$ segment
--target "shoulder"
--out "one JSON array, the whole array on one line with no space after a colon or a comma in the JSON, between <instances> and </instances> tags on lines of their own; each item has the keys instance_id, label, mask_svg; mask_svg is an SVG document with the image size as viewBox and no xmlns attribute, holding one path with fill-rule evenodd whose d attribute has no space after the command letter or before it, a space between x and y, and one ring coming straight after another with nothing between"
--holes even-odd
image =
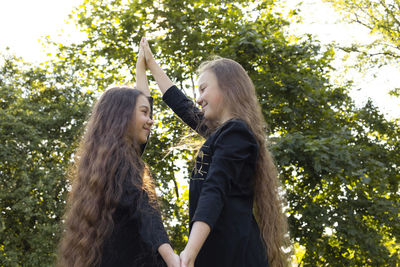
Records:
<instances>
[{"instance_id":1,"label":"shoulder","mask_svg":"<svg viewBox=\"0 0 400 267\"><path fill-rule=\"evenodd\" d=\"M210 137L214 139L214 145L215 149L221 148L227 151L233 152L233 151L246 153L245 151L252 153L258 153L258 144L257 140L254 135L245 122L239 119L233 119L226 122L217 129Z\"/></svg>"},{"instance_id":2,"label":"shoulder","mask_svg":"<svg viewBox=\"0 0 400 267\"><path fill-rule=\"evenodd\" d=\"M250 132L250 130L246 123L243 120L239 119L231 119L227 121L218 128L217 131L220 130L237 129L242 130L246 130Z\"/></svg>"},{"instance_id":3,"label":"shoulder","mask_svg":"<svg viewBox=\"0 0 400 267\"><path fill-rule=\"evenodd\" d=\"M214 133L216 139L229 135L230 136L234 136L238 138L244 138L249 141L255 143L257 143L256 139L254 135L248 126L245 122L239 119L232 119L221 125Z\"/></svg>"},{"instance_id":4,"label":"shoulder","mask_svg":"<svg viewBox=\"0 0 400 267\"><path fill-rule=\"evenodd\" d=\"M121 163L118 171L116 175L116 183L120 185L116 187L120 190L119 204L122 206L126 206L130 207L136 203L142 194L142 183L141 174L139 170L131 165L127 168L123 168Z\"/></svg>"}]
</instances>

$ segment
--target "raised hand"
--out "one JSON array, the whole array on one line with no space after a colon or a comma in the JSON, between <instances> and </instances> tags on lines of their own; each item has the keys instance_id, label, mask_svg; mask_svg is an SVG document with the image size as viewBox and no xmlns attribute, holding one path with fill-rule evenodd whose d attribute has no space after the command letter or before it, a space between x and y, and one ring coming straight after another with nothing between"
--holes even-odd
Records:
<instances>
[{"instance_id":1,"label":"raised hand","mask_svg":"<svg viewBox=\"0 0 400 267\"><path fill-rule=\"evenodd\" d=\"M142 37L140 44L140 47L143 49L146 61L146 65L149 70L150 70L160 89L163 95L173 84L172 82L166 74L157 63L154 58L152 52L146 39L146 38Z\"/></svg>"},{"instance_id":2,"label":"raised hand","mask_svg":"<svg viewBox=\"0 0 400 267\"><path fill-rule=\"evenodd\" d=\"M139 45L139 52L137 56L136 69L136 89L137 89L143 92L146 96L150 96L150 92L148 84L148 82L146 74L146 62L145 58L144 51L141 45Z\"/></svg>"},{"instance_id":3,"label":"raised hand","mask_svg":"<svg viewBox=\"0 0 400 267\"><path fill-rule=\"evenodd\" d=\"M146 62L147 68L151 69L156 63L155 59L154 58L153 54L151 50L148 42L145 37L142 37L140 44L140 46L144 53Z\"/></svg>"},{"instance_id":4,"label":"raised hand","mask_svg":"<svg viewBox=\"0 0 400 267\"><path fill-rule=\"evenodd\" d=\"M145 56L142 45L140 45L139 48L139 52L137 56L136 71L141 71L146 70L146 61Z\"/></svg>"}]
</instances>

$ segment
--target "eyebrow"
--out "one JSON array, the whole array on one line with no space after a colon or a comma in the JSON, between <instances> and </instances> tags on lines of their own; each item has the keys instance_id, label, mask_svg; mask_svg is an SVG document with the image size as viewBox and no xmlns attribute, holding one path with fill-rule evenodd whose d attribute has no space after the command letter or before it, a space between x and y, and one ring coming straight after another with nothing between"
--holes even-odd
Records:
<instances>
[{"instance_id":1,"label":"eyebrow","mask_svg":"<svg viewBox=\"0 0 400 267\"><path fill-rule=\"evenodd\" d=\"M149 106L145 105L140 105L139 108L143 108L150 109Z\"/></svg>"},{"instance_id":2,"label":"eyebrow","mask_svg":"<svg viewBox=\"0 0 400 267\"><path fill-rule=\"evenodd\" d=\"M204 85L205 87L206 82L204 82L199 85L199 89L201 89Z\"/></svg>"}]
</instances>

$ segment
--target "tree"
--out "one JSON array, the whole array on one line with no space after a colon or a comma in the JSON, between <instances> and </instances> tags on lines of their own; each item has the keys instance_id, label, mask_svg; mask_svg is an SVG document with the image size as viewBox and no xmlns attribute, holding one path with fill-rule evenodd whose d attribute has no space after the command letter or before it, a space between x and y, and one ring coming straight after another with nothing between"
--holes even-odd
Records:
<instances>
[{"instance_id":1,"label":"tree","mask_svg":"<svg viewBox=\"0 0 400 267\"><path fill-rule=\"evenodd\" d=\"M293 240L306 248L303 264L370 265L389 265L399 261L398 183L399 177L398 122L387 122L371 103L360 109L355 107L347 92L350 85L339 87L329 84L329 72L334 54L332 47L324 49L316 41L306 37L299 37L296 42L290 42L285 30L287 22L277 10L274 2L256 1L212 1L148 1L125 4L119 1L89 1L76 12L75 19L89 37L87 41L66 52L80 59L79 51L91 51L90 62L108 62L94 67L100 69L110 68L111 62L118 62L112 69L129 69L134 63L130 45L138 43L139 39L146 32L153 35L153 48L167 71L187 94L195 97L195 92L192 88L196 77L194 73L199 63L210 55L218 55L231 58L242 64L251 76L256 86L271 136L275 136L271 146L282 174L282 182L287 194L289 218ZM168 133L172 130L168 124L160 125L162 132ZM164 206L165 219L169 221L169 206ZM180 139L181 134L187 134L186 130L176 134L174 138ZM175 179L160 175L156 175L157 179ZM174 165L174 158L163 160ZM155 173L159 171L158 166L153 166ZM157 158L158 151L154 155L150 158ZM172 119L169 112L164 115Z\"/></svg>"},{"instance_id":2,"label":"tree","mask_svg":"<svg viewBox=\"0 0 400 267\"><path fill-rule=\"evenodd\" d=\"M388 122L371 103L360 109L356 108L348 94L349 85L339 87L329 83L329 74L335 54L332 47L322 48L317 41L306 36L290 37L284 32L288 23L279 11L274 1L206 1L198 0L132 1L108 0L98 1L86 0L75 12L72 18L89 37L81 43L66 46L55 44L59 47L57 64L74 73L81 83L81 87L94 92L101 92L112 83L133 82L132 71L136 59L132 46L136 45L144 34L152 35L152 46L167 72L189 96L195 97L194 82L196 78L195 71L201 61L213 54L231 58L242 64L254 81L266 121L269 125L268 133L271 137L271 148L281 173L282 188L286 194L291 236L294 244L305 247L304 256L299 260L303 264L349 266L359 266L396 265L399 261L399 170L400 162L399 121ZM162 203L162 214L173 245L179 252L183 247L187 237L187 197L176 176L177 172L190 173L194 150L192 145L199 142L185 126L161 103L160 98L155 96L155 131L146 150L146 157L157 183Z\"/></svg>"},{"instance_id":3,"label":"tree","mask_svg":"<svg viewBox=\"0 0 400 267\"><path fill-rule=\"evenodd\" d=\"M53 261L60 231L60 224L66 197L67 187L65 176L80 135L82 126L88 110L90 95L77 90L78 84L72 73L66 73L62 66L50 65L39 67L34 67L19 59L11 57L4 57L4 62L0 69L0 132L0 209L1 213L0 220L1 224L0 233L0 266L49 266Z\"/></svg>"},{"instance_id":4,"label":"tree","mask_svg":"<svg viewBox=\"0 0 400 267\"><path fill-rule=\"evenodd\" d=\"M354 44L349 47L341 47L341 49L348 53L356 53L360 62L359 66L381 66L387 64L394 64L398 65L400 61L400 0L353 0L349 1L337 0L324 0L332 5L347 21L361 25L369 29L370 33L374 40L368 44ZM389 92L391 95L400 97L400 88L395 88ZM365 65L366 62L370 64Z\"/></svg>"},{"instance_id":5,"label":"tree","mask_svg":"<svg viewBox=\"0 0 400 267\"><path fill-rule=\"evenodd\" d=\"M395 60L395 62L399 62L400 56L400 0L394 0L387 1L383 0L354 0L350 1L334 0L325 0L326 2L330 2L339 11L352 23L356 23L362 25L370 30L371 35L379 36L380 37L365 48L369 49L365 51L359 50L364 56L371 57L383 57ZM354 45L354 49L358 50Z\"/></svg>"}]
</instances>

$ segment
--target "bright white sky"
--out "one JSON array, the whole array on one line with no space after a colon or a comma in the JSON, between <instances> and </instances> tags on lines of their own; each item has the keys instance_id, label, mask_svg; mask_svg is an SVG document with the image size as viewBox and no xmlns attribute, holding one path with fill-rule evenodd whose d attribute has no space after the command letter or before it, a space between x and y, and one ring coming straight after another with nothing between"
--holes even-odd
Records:
<instances>
[{"instance_id":1,"label":"bright white sky","mask_svg":"<svg viewBox=\"0 0 400 267\"><path fill-rule=\"evenodd\" d=\"M54 40L78 40L82 36L75 27L74 25L66 24L69 15L74 7L80 4L83 0L0 0L0 51L4 52L5 48L9 47L10 51L21 57L26 61L31 62L41 62L49 51L46 51L38 40L49 35Z\"/></svg>"},{"instance_id":2,"label":"bright white sky","mask_svg":"<svg viewBox=\"0 0 400 267\"><path fill-rule=\"evenodd\" d=\"M352 67L346 71L346 64L340 58L344 56L344 52L341 56L338 53L338 58L335 62L336 71L335 76L339 82L345 80L354 80L354 89L349 93L357 104L361 105L366 102L370 97L385 115L386 113L388 118L400 118L400 98L391 97L387 92L393 89L400 86L400 66L385 66L380 69L376 68L370 70L366 73L362 74ZM368 30L360 25L352 24L348 24L341 22L337 12L333 9L329 3L322 2L321 0L304 0L302 6L300 15L303 19L302 25L294 25L291 27L293 32L302 34L309 33L315 35L318 40L323 44L335 42L342 45L349 45L356 42L361 43L370 43L373 37L368 34ZM289 7L293 7L301 1L293 0L286 0ZM349 59L347 66L352 62Z\"/></svg>"},{"instance_id":3,"label":"bright white sky","mask_svg":"<svg viewBox=\"0 0 400 267\"><path fill-rule=\"evenodd\" d=\"M0 52L4 52L6 47L9 47L11 52L30 62L42 62L48 52L38 41L41 37L49 35L53 40L62 41L78 41L83 35L78 33L74 25L65 23L73 8L83 1L81 0L0 0L0 47ZM337 14L328 4L318 0L304 0L302 15L304 25L293 25L292 30L297 33L312 33L323 43L328 43L334 41L341 44L348 44L356 40L360 42L368 42L371 38L366 31L360 26L340 23ZM372 98L384 113L388 113L390 117L400 118L400 100L387 95L387 91L400 85L400 70L393 66L388 66L381 69L372 70L363 75L354 70L345 72L343 63L338 59L337 64L337 77L355 80L354 89L350 94L358 104L364 103L368 97ZM289 5L293 6L300 1L293 0L287 0Z\"/></svg>"}]
</instances>

